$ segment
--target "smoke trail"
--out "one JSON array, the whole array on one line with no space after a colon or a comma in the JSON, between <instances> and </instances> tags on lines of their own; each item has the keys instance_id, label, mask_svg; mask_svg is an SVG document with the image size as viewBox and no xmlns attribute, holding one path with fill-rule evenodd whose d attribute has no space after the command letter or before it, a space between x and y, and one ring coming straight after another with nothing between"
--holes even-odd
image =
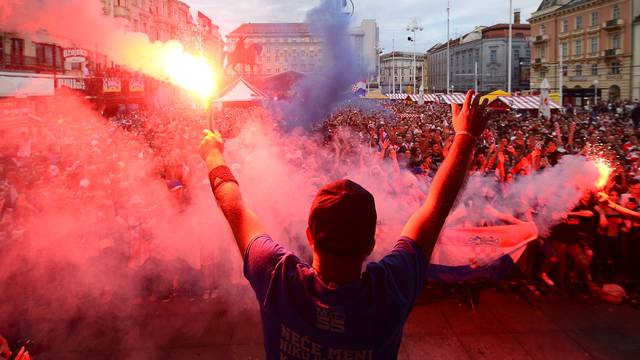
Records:
<instances>
[{"instance_id":1,"label":"smoke trail","mask_svg":"<svg viewBox=\"0 0 640 360\"><path fill-rule=\"evenodd\" d=\"M127 31L125 22L105 15L100 0L9 0L0 7L0 26L3 31L25 33L37 41L55 41L63 46L72 45L81 47L107 55L114 62L158 79L170 81L176 85L192 90L202 90L202 86L212 86L214 81L211 65L203 58L195 57L186 52L184 45L177 41L159 42L151 42L146 34ZM198 69L192 74L185 74L184 69ZM212 91L207 88L205 92Z\"/></svg>"},{"instance_id":2,"label":"smoke trail","mask_svg":"<svg viewBox=\"0 0 640 360\"><path fill-rule=\"evenodd\" d=\"M345 99L346 94L357 79L359 71L349 36L350 17L346 14L336 11L334 0L321 0L320 4L307 13L306 20L309 25L311 33L320 39L322 50L322 67L318 73L307 76L296 86L294 100L285 111L285 117L290 127L298 127L311 128L331 113L339 102Z\"/></svg>"}]
</instances>

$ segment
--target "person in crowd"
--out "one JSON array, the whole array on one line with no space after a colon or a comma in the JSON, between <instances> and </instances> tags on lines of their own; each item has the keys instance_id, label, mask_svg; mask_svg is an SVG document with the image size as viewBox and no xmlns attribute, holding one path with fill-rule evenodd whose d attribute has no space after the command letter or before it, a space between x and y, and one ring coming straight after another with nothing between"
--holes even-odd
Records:
<instances>
[{"instance_id":1,"label":"person in crowd","mask_svg":"<svg viewBox=\"0 0 640 360\"><path fill-rule=\"evenodd\" d=\"M318 355L340 352L345 356L383 359L396 357L399 349L403 326L424 283L429 259L447 217L464 182L475 144L486 126L488 117L478 95L472 102L472 91L468 91L462 110L453 104L453 124L456 134L445 160L435 176L427 199L408 221L394 250L379 262L369 264L362 273L363 262L375 247L376 213L373 195L359 185L349 180L337 180L321 188L312 204L306 236L313 251L312 265L306 264L268 236L256 216L244 204L238 183L224 161L222 137L219 132L205 131L200 147L200 153L209 170L212 189L216 199L233 232L239 250L244 259L244 273L255 291L261 310L265 346L268 359L303 358L313 351ZM307 351L299 348L297 338L304 338L310 344Z\"/></svg>"},{"instance_id":2,"label":"person in crowd","mask_svg":"<svg viewBox=\"0 0 640 360\"><path fill-rule=\"evenodd\" d=\"M561 223L555 226L552 230L551 235L552 243L555 253L558 258L558 286L562 289L566 289L567 279L571 285L575 285L579 275L582 275L586 281L591 282L590 268L593 257L592 243L596 228L598 226L607 228L607 221L605 215L594 203L591 192L586 192L580 200L579 204L568 213ZM569 266L571 260L573 266Z\"/></svg>"}]
</instances>

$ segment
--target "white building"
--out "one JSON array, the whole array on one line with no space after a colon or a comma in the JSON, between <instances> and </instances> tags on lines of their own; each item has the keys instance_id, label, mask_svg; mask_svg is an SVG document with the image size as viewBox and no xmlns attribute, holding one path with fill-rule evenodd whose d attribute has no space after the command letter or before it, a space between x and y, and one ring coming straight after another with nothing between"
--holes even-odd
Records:
<instances>
[{"instance_id":1,"label":"white building","mask_svg":"<svg viewBox=\"0 0 640 360\"><path fill-rule=\"evenodd\" d=\"M416 88L413 92L414 76L414 52L405 52L397 51L388 53L382 54L380 58L381 68L381 91L384 93L408 93L412 92L417 93L422 83L422 75L424 60L424 53L415 53L415 65L416 71L415 78Z\"/></svg>"},{"instance_id":2,"label":"white building","mask_svg":"<svg viewBox=\"0 0 640 360\"><path fill-rule=\"evenodd\" d=\"M233 51L239 39L245 37L245 48L254 43L262 44L262 52L256 62L260 65L254 69L256 76L269 76L288 71L294 71L304 73L312 73L317 72L321 69L324 60L322 38L312 33L307 23L244 23L227 35L228 51ZM375 20L363 20L360 26L351 29L349 34L354 53L360 72L359 76L364 77L368 74L376 73L377 48L379 41L379 32Z\"/></svg>"}]
</instances>

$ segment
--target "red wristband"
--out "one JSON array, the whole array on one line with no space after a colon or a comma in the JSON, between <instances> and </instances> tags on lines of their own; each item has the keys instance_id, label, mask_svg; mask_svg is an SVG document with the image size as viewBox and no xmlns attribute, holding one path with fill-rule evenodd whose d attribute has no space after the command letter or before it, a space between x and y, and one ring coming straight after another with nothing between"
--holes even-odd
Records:
<instances>
[{"instance_id":1,"label":"red wristband","mask_svg":"<svg viewBox=\"0 0 640 360\"><path fill-rule=\"evenodd\" d=\"M215 194L216 189L222 184L228 182L233 182L239 185L238 181L236 179L229 168L230 167L224 166L219 166L211 170L209 174L209 178L212 190Z\"/></svg>"}]
</instances>

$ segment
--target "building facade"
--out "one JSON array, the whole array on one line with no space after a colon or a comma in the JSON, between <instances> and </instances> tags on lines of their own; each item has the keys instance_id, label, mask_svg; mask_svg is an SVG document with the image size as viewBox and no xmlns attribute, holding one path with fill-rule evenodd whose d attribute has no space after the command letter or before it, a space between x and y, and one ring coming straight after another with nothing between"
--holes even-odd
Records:
<instances>
[{"instance_id":1,"label":"building facade","mask_svg":"<svg viewBox=\"0 0 640 360\"><path fill-rule=\"evenodd\" d=\"M302 73L314 73L320 71L324 63L323 39L311 31L307 23L244 23L227 35L227 51L233 51L241 38L245 38L245 48L255 43L262 45L262 51L257 60L259 66L254 69L256 76L269 76L288 71L294 71ZM369 75L376 73L377 51L379 40L379 31L375 20L363 20L359 27L350 29L349 35L350 41L359 71L359 76L364 79Z\"/></svg>"},{"instance_id":2,"label":"building facade","mask_svg":"<svg viewBox=\"0 0 640 360\"><path fill-rule=\"evenodd\" d=\"M481 92L487 92L508 89L508 24L498 24L488 27L478 27L471 32L449 42L449 90L455 92L463 92L469 89L477 89ZM529 48L530 25L520 23L520 15L517 11L514 15L514 23L512 27L512 60L511 79L512 91L523 91L529 89L530 46ZM447 43L434 45L426 54L426 61L428 90L432 92L447 92Z\"/></svg>"},{"instance_id":3,"label":"building facade","mask_svg":"<svg viewBox=\"0 0 640 360\"><path fill-rule=\"evenodd\" d=\"M126 20L126 26L127 30L146 34L152 42L157 41L165 42L171 40L179 40L189 51L203 51L207 57L216 61L220 61L224 48L224 44L218 27L207 16L199 12L195 20L191 14L189 5L179 0L101 0L103 4L103 10L106 15Z\"/></svg>"},{"instance_id":4,"label":"building facade","mask_svg":"<svg viewBox=\"0 0 640 360\"><path fill-rule=\"evenodd\" d=\"M4 73L3 76L16 78L15 73L22 73L18 76L25 79L25 73L40 74L53 74L55 86L65 86L78 90L88 90L83 78L104 74L106 69L115 66L106 56L101 54L99 44L89 50L71 45L61 46L54 39L40 33L35 41L32 37L25 34L4 32L0 23L0 72ZM146 33L151 41L179 40L190 50L203 52L215 62L221 64L223 46L218 27L207 17L200 12L195 20L191 15L187 4L177 0L90 0L100 1L105 15L125 20L127 31ZM28 75L34 78L41 75ZM74 39L68 39L71 43Z\"/></svg>"},{"instance_id":5,"label":"building facade","mask_svg":"<svg viewBox=\"0 0 640 360\"><path fill-rule=\"evenodd\" d=\"M414 79L414 52L409 52L397 51L388 53L382 54L380 58L381 74L381 91L384 93L417 93L422 85L424 60L425 56L423 53L415 53L415 76L416 90L413 89ZM427 91L425 82L425 92Z\"/></svg>"},{"instance_id":6,"label":"building facade","mask_svg":"<svg viewBox=\"0 0 640 360\"><path fill-rule=\"evenodd\" d=\"M570 104L581 106L593 101L597 91L599 99L614 101L632 98L632 59L634 44L639 41L632 39L633 35L632 0L544 0L533 14L530 20L532 26L533 42L531 88L539 88L543 79L547 79L553 91L559 92L561 87L565 105Z\"/></svg>"},{"instance_id":7,"label":"building facade","mask_svg":"<svg viewBox=\"0 0 640 360\"><path fill-rule=\"evenodd\" d=\"M442 92L447 92L447 43L436 44L426 52L424 64L426 76L425 78L426 90L431 93ZM458 39L450 41L449 45L450 49L458 45L459 41Z\"/></svg>"}]
</instances>

